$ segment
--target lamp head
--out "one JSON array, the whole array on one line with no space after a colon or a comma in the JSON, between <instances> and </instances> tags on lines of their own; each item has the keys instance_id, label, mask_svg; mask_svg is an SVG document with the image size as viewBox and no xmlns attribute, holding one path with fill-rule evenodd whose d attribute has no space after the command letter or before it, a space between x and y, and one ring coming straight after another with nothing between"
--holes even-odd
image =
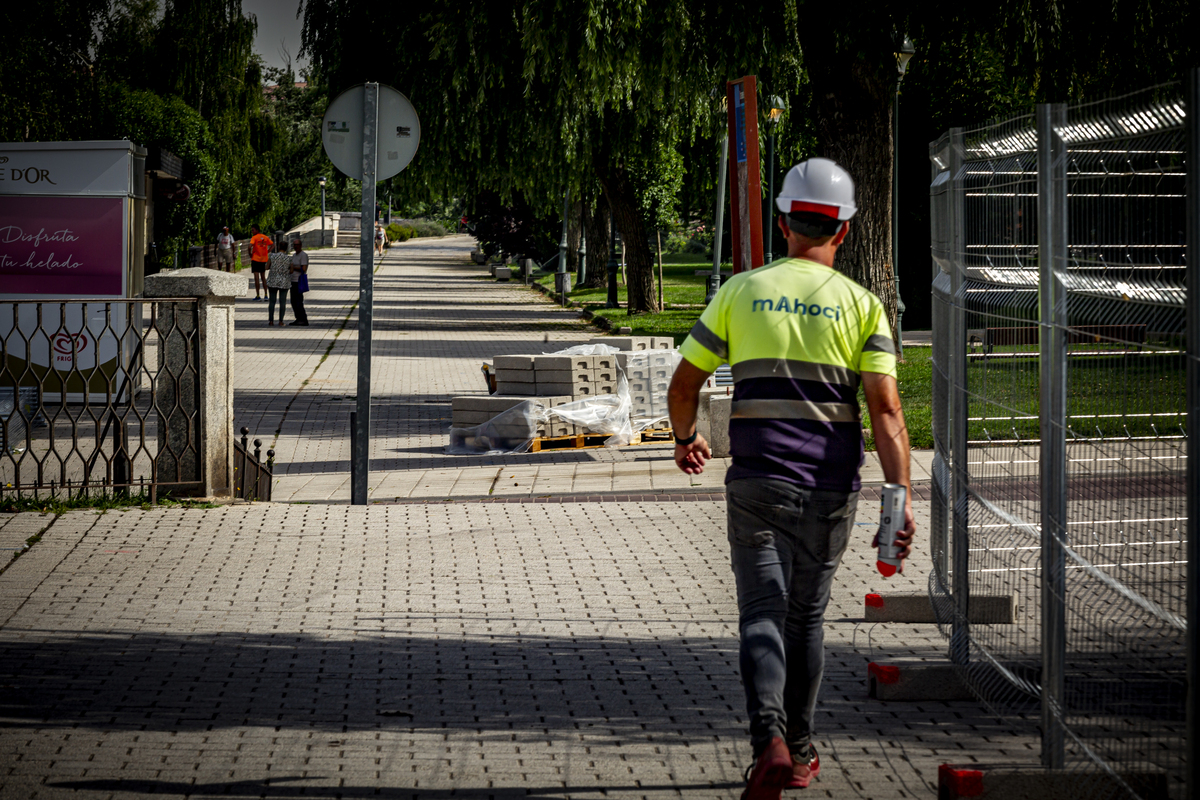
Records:
<instances>
[{"instance_id":1,"label":"lamp head","mask_svg":"<svg viewBox=\"0 0 1200 800\"><path fill-rule=\"evenodd\" d=\"M767 114L769 123L773 124L777 123L781 118L783 113L787 110L786 103L782 98L773 95L765 98L767 107Z\"/></svg>"},{"instance_id":2,"label":"lamp head","mask_svg":"<svg viewBox=\"0 0 1200 800\"><path fill-rule=\"evenodd\" d=\"M895 33L893 36L895 47L895 54L898 73L900 78L904 77L906 73L908 63L916 52L914 44L908 36Z\"/></svg>"},{"instance_id":3,"label":"lamp head","mask_svg":"<svg viewBox=\"0 0 1200 800\"><path fill-rule=\"evenodd\" d=\"M326 177L324 176L319 176L318 178L318 182L321 187L324 188L326 184Z\"/></svg>"}]
</instances>

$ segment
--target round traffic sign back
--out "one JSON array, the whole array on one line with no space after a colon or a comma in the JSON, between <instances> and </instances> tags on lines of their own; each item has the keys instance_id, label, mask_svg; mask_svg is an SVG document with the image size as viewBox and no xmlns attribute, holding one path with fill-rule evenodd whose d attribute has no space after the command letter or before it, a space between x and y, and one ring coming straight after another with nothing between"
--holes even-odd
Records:
<instances>
[{"instance_id":1,"label":"round traffic sign back","mask_svg":"<svg viewBox=\"0 0 1200 800\"><path fill-rule=\"evenodd\" d=\"M418 148L420 139L420 126L418 114L407 97L392 87L379 84L376 160L376 180L383 181L401 172L412 160ZM322 121L322 138L324 149L334 166L349 177L362 180L364 85L358 85L343 91L329 105Z\"/></svg>"}]
</instances>

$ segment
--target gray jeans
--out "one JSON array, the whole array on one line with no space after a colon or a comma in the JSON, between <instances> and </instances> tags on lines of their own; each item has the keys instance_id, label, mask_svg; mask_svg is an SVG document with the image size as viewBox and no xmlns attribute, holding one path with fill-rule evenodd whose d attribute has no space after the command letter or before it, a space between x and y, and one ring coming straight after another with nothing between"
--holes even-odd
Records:
<instances>
[{"instance_id":1,"label":"gray jeans","mask_svg":"<svg viewBox=\"0 0 1200 800\"><path fill-rule=\"evenodd\" d=\"M756 758L775 736L784 737L793 753L806 753L813 734L813 720L824 664L823 623L832 583L852 531L858 494L808 489L783 481L764 479L733 480L727 487L728 533L740 615L740 668L746 695L752 743Z\"/></svg>"}]
</instances>

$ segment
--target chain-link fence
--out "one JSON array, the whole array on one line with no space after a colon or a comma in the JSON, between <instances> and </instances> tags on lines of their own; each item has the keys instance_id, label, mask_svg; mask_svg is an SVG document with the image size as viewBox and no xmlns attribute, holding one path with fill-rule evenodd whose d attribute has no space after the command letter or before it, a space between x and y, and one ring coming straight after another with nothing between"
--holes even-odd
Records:
<instances>
[{"instance_id":1,"label":"chain-link fence","mask_svg":"<svg viewBox=\"0 0 1200 800\"><path fill-rule=\"evenodd\" d=\"M1183 86L1174 83L1098 104L1040 106L1035 114L973 129L954 129L931 145L934 326L934 464L931 596L950 642L951 656L978 695L1001 715L1024 718L1041 727L1044 767L1095 774L1084 796L1126 797L1187 796L1188 503L1188 413L1197 406L1197 386L1188 378L1187 281L1189 163ZM1020 612L1014 625L967 624L971 596L1017 595Z\"/></svg>"}]
</instances>

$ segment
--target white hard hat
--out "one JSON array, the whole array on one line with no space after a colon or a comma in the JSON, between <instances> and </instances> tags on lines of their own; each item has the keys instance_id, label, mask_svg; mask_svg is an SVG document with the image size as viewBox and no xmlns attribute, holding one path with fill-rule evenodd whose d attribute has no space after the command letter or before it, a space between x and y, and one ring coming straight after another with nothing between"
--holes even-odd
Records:
<instances>
[{"instance_id":1,"label":"white hard hat","mask_svg":"<svg viewBox=\"0 0 1200 800\"><path fill-rule=\"evenodd\" d=\"M791 168L785 177L781 191L776 200L777 209L783 214L802 211L816 213L843 221L851 219L857 211L854 192L854 183L848 172L831 160L817 157L806 160Z\"/></svg>"}]
</instances>

